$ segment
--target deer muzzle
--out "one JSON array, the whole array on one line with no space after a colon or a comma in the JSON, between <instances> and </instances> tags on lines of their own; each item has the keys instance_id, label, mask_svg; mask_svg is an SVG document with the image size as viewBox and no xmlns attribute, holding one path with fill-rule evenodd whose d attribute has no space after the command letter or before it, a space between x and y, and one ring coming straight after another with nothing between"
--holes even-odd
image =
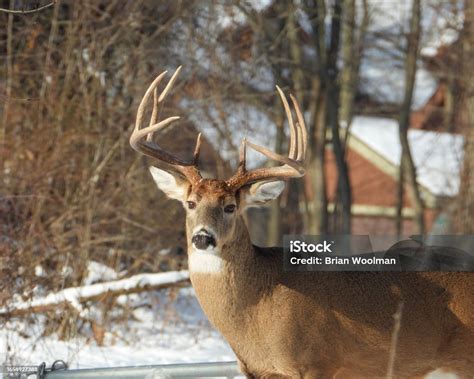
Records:
<instances>
[{"instance_id":1,"label":"deer muzzle","mask_svg":"<svg viewBox=\"0 0 474 379\"><path fill-rule=\"evenodd\" d=\"M194 234L192 238L192 243L195 248L201 250L207 250L208 248L212 249L216 247L216 240L214 236L208 231L204 229L201 229Z\"/></svg>"}]
</instances>

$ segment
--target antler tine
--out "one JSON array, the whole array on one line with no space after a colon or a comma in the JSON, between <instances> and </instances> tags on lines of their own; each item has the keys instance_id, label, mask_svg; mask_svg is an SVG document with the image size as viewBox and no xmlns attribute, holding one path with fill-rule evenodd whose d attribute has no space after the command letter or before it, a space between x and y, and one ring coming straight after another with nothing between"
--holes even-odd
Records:
<instances>
[{"instance_id":1,"label":"antler tine","mask_svg":"<svg viewBox=\"0 0 474 379\"><path fill-rule=\"evenodd\" d=\"M291 93L290 97L294 106L297 116L298 121L297 125L300 131L299 135L298 155L296 159L299 161L304 159L306 154L307 144L308 137L307 139L307 130L305 124L304 118L302 112L296 99Z\"/></svg>"},{"instance_id":2,"label":"antler tine","mask_svg":"<svg viewBox=\"0 0 474 379\"><path fill-rule=\"evenodd\" d=\"M200 153L201 142L201 138L202 136L200 132L197 137L196 142L195 148L193 156L194 164L197 165Z\"/></svg>"},{"instance_id":3,"label":"antler tine","mask_svg":"<svg viewBox=\"0 0 474 379\"><path fill-rule=\"evenodd\" d=\"M185 176L192 183L201 178L196 165L199 153L201 142L200 135L198 136L194 153L193 160L187 161L181 159L171 154L164 150L154 142L152 140L153 133L166 127L181 118L178 116L172 116L158 122L159 114L158 110L159 106L166 98L178 76L182 66L180 66L174 73L162 92L158 97L157 88L168 71L162 72L151 84L148 88L138 108L135 126L130 139L131 146L137 151L165 163L168 170L177 172ZM149 126L142 128L145 115L145 109L153 92L153 108L150 121Z\"/></svg>"},{"instance_id":4,"label":"antler tine","mask_svg":"<svg viewBox=\"0 0 474 379\"><path fill-rule=\"evenodd\" d=\"M158 107L159 103L158 98L158 92L156 87L155 86L153 93L153 107L152 114L150 119L149 126L151 126L157 123L158 119ZM148 133L146 139L147 141L151 141L153 136L153 133Z\"/></svg>"},{"instance_id":5,"label":"antler tine","mask_svg":"<svg viewBox=\"0 0 474 379\"><path fill-rule=\"evenodd\" d=\"M287 99L281 90L277 85L277 90L282 100L291 130L290 139L289 155L286 156L278 154L262 146L257 145L245 140L242 143L239 158L239 167L235 175L226 182L232 188L237 189L247 184L259 181L281 180L285 178L300 177L304 175L305 171L303 165L307 144L306 140L307 136L303 115L299 107L295 98L291 95L292 102L294 106L298 121L294 123L289 105ZM247 171L245 167L245 151L247 145L268 158L283 164L282 166L258 169Z\"/></svg>"},{"instance_id":6,"label":"antler tine","mask_svg":"<svg viewBox=\"0 0 474 379\"><path fill-rule=\"evenodd\" d=\"M295 160L298 146L295 142L297 139L297 130L294 124L292 114L286 96L278 85L276 85L276 88L283 104L288 121L290 128L290 133L291 137L290 138L289 157Z\"/></svg>"},{"instance_id":7,"label":"antler tine","mask_svg":"<svg viewBox=\"0 0 474 379\"><path fill-rule=\"evenodd\" d=\"M144 146L153 144L151 141L151 137L156 130L163 128L180 118L179 116L172 116L156 124L158 113L159 98L156 102L156 95L149 127L141 128L142 127L145 115L146 106L152 93L156 92L157 87L161 82L168 71L164 71L151 83L140 103L137 113L136 121L134 130L130 138L130 145L136 150L150 156L155 157L150 149ZM141 140L146 136L147 138L147 142L145 145ZM147 151L142 151L142 149L146 149ZM174 78L177 72L173 76Z\"/></svg>"},{"instance_id":8,"label":"antler tine","mask_svg":"<svg viewBox=\"0 0 474 379\"><path fill-rule=\"evenodd\" d=\"M257 145L247 141L247 145L269 158L278 162L283 163L293 168L298 171L298 172L303 174L304 170L299 162L295 160L285 156L276 153L262 146Z\"/></svg>"},{"instance_id":9,"label":"antler tine","mask_svg":"<svg viewBox=\"0 0 474 379\"><path fill-rule=\"evenodd\" d=\"M146 106L149 98L151 94L160 83L165 75L166 75L167 71L164 71L153 81L145 93L145 94L140 103L137 113L134 131L138 131L143 123L143 118L144 120ZM134 138L134 134L131 135L130 141L132 144L132 138Z\"/></svg>"},{"instance_id":10,"label":"antler tine","mask_svg":"<svg viewBox=\"0 0 474 379\"><path fill-rule=\"evenodd\" d=\"M239 150L239 169L246 170L246 149L247 139L248 138L244 137L241 143Z\"/></svg>"}]
</instances>

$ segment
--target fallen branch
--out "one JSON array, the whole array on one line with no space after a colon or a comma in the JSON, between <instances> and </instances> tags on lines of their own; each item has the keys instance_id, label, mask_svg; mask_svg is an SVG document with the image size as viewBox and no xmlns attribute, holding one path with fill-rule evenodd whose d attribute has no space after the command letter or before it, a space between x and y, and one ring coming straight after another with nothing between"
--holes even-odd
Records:
<instances>
[{"instance_id":1,"label":"fallen branch","mask_svg":"<svg viewBox=\"0 0 474 379\"><path fill-rule=\"evenodd\" d=\"M0 12L8 13L13 14L29 14L33 13L38 12L49 7L50 7L56 3L56 0L52 1L52 2L40 7L34 9L28 10L17 10L2 8L0 8Z\"/></svg>"},{"instance_id":2,"label":"fallen branch","mask_svg":"<svg viewBox=\"0 0 474 379\"><path fill-rule=\"evenodd\" d=\"M139 274L128 278L78 287L71 287L49 295L42 297L33 298L27 301L15 301L4 307L0 308L0 316L5 316L10 317L21 316L32 313L46 312L54 309L61 305L67 304L73 307L79 311L82 309L81 304L88 301L99 301L110 296L116 297L116 296L129 294L174 287L183 287L189 285L189 272L184 270L171 272L146 274Z\"/></svg>"}]
</instances>

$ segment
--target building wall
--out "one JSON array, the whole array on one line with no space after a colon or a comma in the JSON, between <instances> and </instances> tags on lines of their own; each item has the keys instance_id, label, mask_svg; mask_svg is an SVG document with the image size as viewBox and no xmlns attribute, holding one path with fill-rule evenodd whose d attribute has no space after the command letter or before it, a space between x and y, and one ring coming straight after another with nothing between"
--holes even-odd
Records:
<instances>
[{"instance_id":1,"label":"building wall","mask_svg":"<svg viewBox=\"0 0 474 379\"><path fill-rule=\"evenodd\" d=\"M393 217L367 216L359 215L357 216L353 216L352 223L352 234L357 234L381 235L396 235L396 229L395 220ZM416 234L416 226L413 219L404 219L402 226L402 235L412 235ZM434 221L437 215L437 211L429 209L425 211L425 226L427 231L431 230Z\"/></svg>"},{"instance_id":2,"label":"building wall","mask_svg":"<svg viewBox=\"0 0 474 379\"><path fill-rule=\"evenodd\" d=\"M394 213L397 202L398 183L397 179L383 171L368 160L350 148L347 154L352 192L352 197L353 205L357 205L359 209L365 207L373 210L376 208ZM389 216L370 214L363 214L359 211L353 215L353 234L388 235L396 234L395 217ZM330 203L334 202L337 183L337 169L334 155L331 149L326 149L326 170L328 202ZM415 234L416 227L412 218L406 217L403 223L403 234ZM435 209L425 209L425 219L426 231L430 230L437 212ZM405 188L403 205L409 212L411 203L408 193Z\"/></svg>"},{"instance_id":3,"label":"building wall","mask_svg":"<svg viewBox=\"0 0 474 379\"><path fill-rule=\"evenodd\" d=\"M347 158L352 189L352 196L353 204L392 207L396 205L396 200L398 188L396 180L356 152L350 148L347 153ZM329 203L333 202L336 194L337 178L337 168L333 151L327 148L325 157L326 161L326 174L327 182L326 186ZM409 197L405 189L404 200L404 206L410 206Z\"/></svg>"}]
</instances>

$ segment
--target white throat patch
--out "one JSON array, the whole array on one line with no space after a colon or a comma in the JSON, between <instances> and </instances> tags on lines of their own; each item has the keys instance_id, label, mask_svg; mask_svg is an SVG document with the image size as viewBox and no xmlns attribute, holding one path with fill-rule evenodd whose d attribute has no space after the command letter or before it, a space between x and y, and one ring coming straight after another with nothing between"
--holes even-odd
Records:
<instances>
[{"instance_id":1,"label":"white throat patch","mask_svg":"<svg viewBox=\"0 0 474 379\"><path fill-rule=\"evenodd\" d=\"M209 274L214 273L214 274L222 272L224 266L224 262L222 258L218 254L219 252L215 249L200 250L192 247L192 251L189 255L189 259L188 263L189 269L192 273L205 273Z\"/></svg>"}]
</instances>

